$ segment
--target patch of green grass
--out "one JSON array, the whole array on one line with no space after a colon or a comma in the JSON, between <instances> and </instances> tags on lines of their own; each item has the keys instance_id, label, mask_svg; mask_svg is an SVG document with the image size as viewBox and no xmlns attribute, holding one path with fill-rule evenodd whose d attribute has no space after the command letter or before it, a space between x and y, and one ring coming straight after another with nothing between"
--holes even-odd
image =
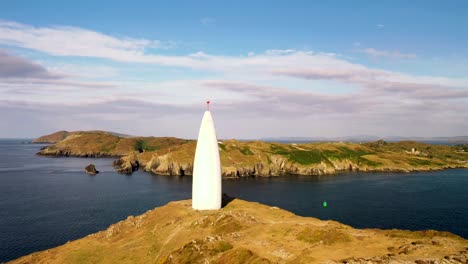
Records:
<instances>
[{"instance_id":1,"label":"patch of green grass","mask_svg":"<svg viewBox=\"0 0 468 264\"><path fill-rule=\"evenodd\" d=\"M362 163L370 166L376 167L382 165L382 163L380 162L374 161L361 157L359 157L358 162L358 163Z\"/></svg>"},{"instance_id":2,"label":"patch of green grass","mask_svg":"<svg viewBox=\"0 0 468 264\"><path fill-rule=\"evenodd\" d=\"M160 259L159 263L204 263L203 260L207 258L229 250L233 248L231 244L225 241L220 241L210 242L203 240L197 239L185 245L181 248L171 253L171 259L166 258Z\"/></svg>"},{"instance_id":3,"label":"patch of green grass","mask_svg":"<svg viewBox=\"0 0 468 264\"><path fill-rule=\"evenodd\" d=\"M134 149L140 152L147 151L154 151L160 148L154 146L150 146L147 141L143 140L136 140L135 144Z\"/></svg>"},{"instance_id":4,"label":"patch of green grass","mask_svg":"<svg viewBox=\"0 0 468 264\"><path fill-rule=\"evenodd\" d=\"M116 148L117 143L113 142L115 143L112 143L108 145L102 146L101 149L102 152L110 152Z\"/></svg>"},{"instance_id":5,"label":"patch of green grass","mask_svg":"<svg viewBox=\"0 0 468 264\"><path fill-rule=\"evenodd\" d=\"M230 250L223 254L213 263L215 263L219 264L223 263L238 264L243 264L247 263L252 264L265 264L272 263L268 260L263 258L261 258L251 251L243 248L237 248Z\"/></svg>"},{"instance_id":6,"label":"patch of green grass","mask_svg":"<svg viewBox=\"0 0 468 264\"><path fill-rule=\"evenodd\" d=\"M377 166L381 165L381 163L364 158L361 156L367 155L374 154L374 152L371 152L360 149L356 150L352 150L352 149L345 147L341 146L337 148L337 151L327 150L329 151L324 151L326 157L330 159L340 160L347 159L353 161L358 164L365 164L369 166Z\"/></svg>"},{"instance_id":7,"label":"patch of green grass","mask_svg":"<svg viewBox=\"0 0 468 264\"><path fill-rule=\"evenodd\" d=\"M444 237L454 238L456 239L463 240L463 238L449 232L443 231L432 230L414 231L413 231L393 229L391 230L381 230L386 236L398 238L406 238L421 239L425 238Z\"/></svg>"},{"instance_id":8,"label":"patch of green grass","mask_svg":"<svg viewBox=\"0 0 468 264\"><path fill-rule=\"evenodd\" d=\"M283 155L288 153L289 151L287 150L283 147L278 145L272 144L270 148L271 148L271 150L274 154L278 154Z\"/></svg>"},{"instance_id":9,"label":"patch of green grass","mask_svg":"<svg viewBox=\"0 0 468 264\"><path fill-rule=\"evenodd\" d=\"M324 155L320 150L306 150L290 149L288 150L283 147L276 145L272 145L271 150L274 154L278 154L283 156L287 158L289 161L298 163L304 165L314 164L319 163L322 161L328 162L327 158Z\"/></svg>"},{"instance_id":10,"label":"patch of green grass","mask_svg":"<svg viewBox=\"0 0 468 264\"><path fill-rule=\"evenodd\" d=\"M240 152L244 155L253 155L253 152L247 147L241 148L239 147Z\"/></svg>"},{"instance_id":11,"label":"patch of green grass","mask_svg":"<svg viewBox=\"0 0 468 264\"><path fill-rule=\"evenodd\" d=\"M308 151L302 150L292 150L289 155L289 159L296 162L304 165L311 164L319 163L322 161L328 160L320 150L312 150Z\"/></svg>"},{"instance_id":12,"label":"patch of green grass","mask_svg":"<svg viewBox=\"0 0 468 264\"><path fill-rule=\"evenodd\" d=\"M429 160L423 159L413 158L409 160L409 164L413 166L425 166L434 165L434 163Z\"/></svg>"},{"instance_id":13,"label":"patch of green grass","mask_svg":"<svg viewBox=\"0 0 468 264\"><path fill-rule=\"evenodd\" d=\"M322 243L326 245L331 245L335 243L342 242L347 242L351 241L351 237L343 232L337 230L323 229L314 229L306 228L297 235L297 239L305 242L312 243Z\"/></svg>"},{"instance_id":14,"label":"patch of green grass","mask_svg":"<svg viewBox=\"0 0 468 264\"><path fill-rule=\"evenodd\" d=\"M224 151L226 151L226 146L223 144L218 144L219 148Z\"/></svg>"},{"instance_id":15,"label":"patch of green grass","mask_svg":"<svg viewBox=\"0 0 468 264\"><path fill-rule=\"evenodd\" d=\"M463 150L464 152L468 152L468 144L458 144L454 146L456 147L460 150Z\"/></svg>"}]
</instances>

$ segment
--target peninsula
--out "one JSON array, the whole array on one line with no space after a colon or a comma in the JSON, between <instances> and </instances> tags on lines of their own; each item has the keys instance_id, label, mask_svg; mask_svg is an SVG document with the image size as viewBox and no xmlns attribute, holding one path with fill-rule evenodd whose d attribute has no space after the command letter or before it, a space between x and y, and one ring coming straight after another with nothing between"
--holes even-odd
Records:
<instances>
[{"instance_id":1,"label":"peninsula","mask_svg":"<svg viewBox=\"0 0 468 264\"><path fill-rule=\"evenodd\" d=\"M384 171L403 172L437 170L452 168L468 168L468 148L460 146L435 145L412 141L404 141L393 143L380 140L368 143L332 142L291 144L257 141L224 140L219 142L219 146L223 177L230 178L253 176L275 176L292 174L299 175L315 175L332 174L347 171L362 171L371 172ZM117 171L123 173L130 173L139 169L149 172L164 175L191 175L193 168L193 158L195 153L196 141L169 137L136 137L101 131L80 131L74 132L60 131L53 134L42 136L32 142L39 143L51 143L39 151L38 155L89 157L116 157L114 164Z\"/></svg>"}]
</instances>

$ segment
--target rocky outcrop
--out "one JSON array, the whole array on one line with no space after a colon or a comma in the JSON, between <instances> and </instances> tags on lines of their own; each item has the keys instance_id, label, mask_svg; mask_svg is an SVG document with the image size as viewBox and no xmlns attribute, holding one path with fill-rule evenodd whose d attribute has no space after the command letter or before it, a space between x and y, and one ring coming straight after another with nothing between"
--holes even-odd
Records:
<instances>
[{"instance_id":1,"label":"rocky outcrop","mask_svg":"<svg viewBox=\"0 0 468 264\"><path fill-rule=\"evenodd\" d=\"M113 162L113 165L117 172L125 174L130 174L133 172L138 170L140 165L138 160L137 159L136 153L133 152Z\"/></svg>"},{"instance_id":2,"label":"rocky outcrop","mask_svg":"<svg viewBox=\"0 0 468 264\"><path fill-rule=\"evenodd\" d=\"M170 154L164 154L166 155L158 156L154 155L144 168L144 170L157 174L164 175L178 175L182 176L187 175L192 175L193 169L193 163L189 161L183 162L178 162L172 159Z\"/></svg>"},{"instance_id":3,"label":"rocky outcrop","mask_svg":"<svg viewBox=\"0 0 468 264\"><path fill-rule=\"evenodd\" d=\"M85 167L84 171L89 174L91 175L95 175L100 172L98 171L97 171L94 164L89 164L89 165Z\"/></svg>"}]
</instances>

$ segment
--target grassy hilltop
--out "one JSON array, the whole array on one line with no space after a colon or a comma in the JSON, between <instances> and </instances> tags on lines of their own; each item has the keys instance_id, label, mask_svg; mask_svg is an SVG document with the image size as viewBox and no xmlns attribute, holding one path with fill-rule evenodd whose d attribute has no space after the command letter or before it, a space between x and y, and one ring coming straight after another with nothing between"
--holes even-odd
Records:
<instances>
[{"instance_id":1,"label":"grassy hilltop","mask_svg":"<svg viewBox=\"0 0 468 264\"><path fill-rule=\"evenodd\" d=\"M263 176L275 176L287 174L310 175L332 174L343 171L399 171L403 172L414 171L436 170L448 168L468 167L468 150L462 146L433 145L411 141L392 143L381 141L360 144L343 142L306 143L302 144L286 144L256 141L245 142L234 140L226 140L219 143L220 156L222 165L223 177ZM91 157L103 157L108 156L119 157L115 164L117 170L124 173L130 173L138 168L154 173L170 175L188 175L192 174L193 160L197 141L166 137L130 137L102 131L95 131L65 132L61 131L38 139L35 141L55 143L42 149L38 154L45 155Z\"/></svg>"},{"instance_id":2,"label":"grassy hilltop","mask_svg":"<svg viewBox=\"0 0 468 264\"><path fill-rule=\"evenodd\" d=\"M323 221L314 218L297 216L282 209L236 199L220 210L214 211L196 211L192 209L190 200L173 202L135 217L130 215L126 220L111 225L108 229L45 251L34 253L15 260L10 263L149 263L233 263L353 263L465 263L468 259L468 241L449 233L430 230L413 232L400 230L357 229L332 221Z\"/></svg>"}]
</instances>

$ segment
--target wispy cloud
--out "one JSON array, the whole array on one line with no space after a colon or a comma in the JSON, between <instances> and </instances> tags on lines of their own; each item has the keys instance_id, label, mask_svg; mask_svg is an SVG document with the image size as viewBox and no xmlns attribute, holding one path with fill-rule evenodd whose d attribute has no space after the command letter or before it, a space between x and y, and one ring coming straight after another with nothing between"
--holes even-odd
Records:
<instances>
[{"instance_id":1,"label":"wispy cloud","mask_svg":"<svg viewBox=\"0 0 468 264\"><path fill-rule=\"evenodd\" d=\"M193 132L184 132L188 124L198 125L198 116L192 113L203 110L202 100L212 98L217 112L222 118L217 123L222 137L251 137L271 135L272 131L281 135L299 135L292 127L302 131L301 136L323 131L336 133L399 134L402 130L415 135L414 125L424 134L428 125L447 134L468 130L468 124L460 120L468 117L468 79L439 76L425 76L381 69L357 63L338 54L288 49L281 50L275 49L235 56L216 55L200 52L183 55L164 55L156 49L161 41L112 36L90 30L73 27L39 27L3 21L0 25L0 44L33 50L52 57L79 57L102 58L110 61L129 62L142 68L189 71L195 69L202 74L191 80L176 76L168 81L144 80L140 81L119 79L126 72L114 70L108 61L101 67L89 63L81 66L56 64L52 67L30 61L8 52L0 53L7 60L0 60L0 89L2 113L14 113L17 118L22 115L27 120L33 117L52 126L61 123L60 129L108 129L130 134L148 134L193 137ZM394 51L381 51L370 48L360 51L374 57L413 58L413 54L405 54ZM328 86L353 86L353 88L337 95L327 92ZM156 119L163 132L152 131L147 121ZM49 122L40 116L49 116ZM128 123L132 123L132 128L128 128ZM84 124L89 127L77 127Z\"/></svg>"},{"instance_id":2,"label":"wispy cloud","mask_svg":"<svg viewBox=\"0 0 468 264\"><path fill-rule=\"evenodd\" d=\"M0 49L0 78L24 78L47 79L55 79L63 77L57 74L52 73L42 66L36 63L27 60L13 54Z\"/></svg>"},{"instance_id":3,"label":"wispy cloud","mask_svg":"<svg viewBox=\"0 0 468 264\"><path fill-rule=\"evenodd\" d=\"M173 45L173 42L166 42L155 40L128 38L117 38L97 32L80 28L64 26L42 27L38 27L7 21L0 20L0 44L9 45L31 49L58 56L79 56L88 57L107 58L125 61L131 61L131 58L137 58L143 54L146 49L166 48Z\"/></svg>"},{"instance_id":4,"label":"wispy cloud","mask_svg":"<svg viewBox=\"0 0 468 264\"><path fill-rule=\"evenodd\" d=\"M402 53L398 51L393 51L379 50L372 48L368 48L360 50L359 51L359 52L364 53L370 56L375 58L376 57L396 58L405 59L413 59L417 57L416 54L412 54L408 53L409 54Z\"/></svg>"}]
</instances>

